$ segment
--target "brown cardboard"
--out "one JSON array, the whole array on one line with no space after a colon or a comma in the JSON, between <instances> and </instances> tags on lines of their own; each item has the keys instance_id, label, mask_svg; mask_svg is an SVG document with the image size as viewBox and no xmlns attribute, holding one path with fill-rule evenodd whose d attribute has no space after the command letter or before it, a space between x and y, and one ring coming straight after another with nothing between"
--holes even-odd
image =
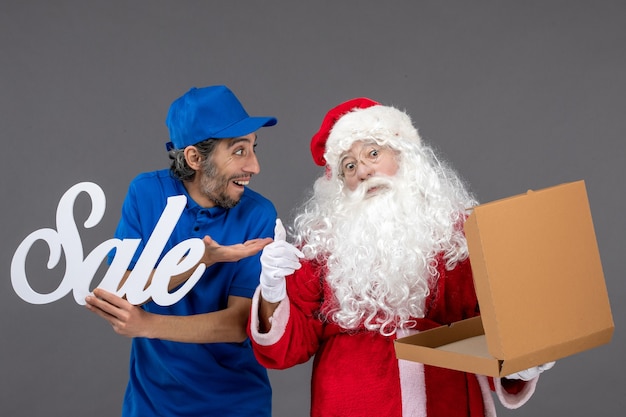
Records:
<instances>
[{"instance_id":1,"label":"brown cardboard","mask_svg":"<svg viewBox=\"0 0 626 417\"><path fill-rule=\"evenodd\" d=\"M466 221L465 226L475 286L482 316L434 329L396 340L395 347L398 358L490 376L500 377L608 343L612 337L614 326L584 181L578 181L527 193L480 205L474 208Z\"/></svg>"}]
</instances>

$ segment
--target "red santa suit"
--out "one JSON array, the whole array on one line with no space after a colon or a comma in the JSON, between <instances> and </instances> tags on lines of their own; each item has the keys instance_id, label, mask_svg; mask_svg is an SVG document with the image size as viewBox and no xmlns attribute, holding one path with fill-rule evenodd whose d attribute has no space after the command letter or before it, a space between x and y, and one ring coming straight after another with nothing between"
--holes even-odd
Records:
<instances>
[{"instance_id":1,"label":"red santa suit","mask_svg":"<svg viewBox=\"0 0 626 417\"><path fill-rule=\"evenodd\" d=\"M388 416L459 417L496 416L492 390L506 408L517 408L526 402L534 392L537 379L526 382L519 380L497 379L396 359L394 347L395 338L478 315L478 305L472 282L470 265L467 259L448 272L440 261L439 277L427 300L425 318L416 319L416 327L408 331L400 330L392 336L383 336L380 332L361 329L348 331L325 319L320 312L330 303L335 302L332 289L325 283L323 266L308 262L287 279L287 298L283 299L271 319L271 330L267 333L260 333L258 311L260 290L254 296L249 331L256 357L266 368L285 369L307 361L314 356L312 381L311 417L345 416Z\"/></svg>"}]
</instances>

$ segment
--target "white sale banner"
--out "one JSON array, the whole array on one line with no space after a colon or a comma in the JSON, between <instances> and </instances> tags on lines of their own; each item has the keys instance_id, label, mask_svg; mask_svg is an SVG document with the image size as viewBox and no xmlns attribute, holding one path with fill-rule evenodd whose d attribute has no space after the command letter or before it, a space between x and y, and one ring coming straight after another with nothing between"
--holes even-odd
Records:
<instances>
[{"instance_id":1,"label":"white sale banner","mask_svg":"<svg viewBox=\"0 0 626 417\"><path fill-rule=\"evenodd\" d=\"M105 289L127 299L131 304L141 304L151 299L162 306L174 304L190 291L206 270L204 263L196 266L204 254L205 246L201 239L193 238L181 242L168 251L155 269L158 260L186 204L186 197L182 195L169 197L167 204L127 280L119 286L140 243L140 239L110 239L102 243L85 257L80 234L74 218L74 205L79 193L87 193L91 199L92 205L91 212L83 224L84 228L92 228L100 222L105 212L106 200L103 190L96 184L89 182L81 182L70 188L61 198L56 213L56 229L44 228L31 232L18 247L11 262L11 281L17 296L32 304L46 304L59 300L71 291L77 303L83 305L95 274L105 258L112 249L116 250L113 260L98 287ZM26 257L36 241L43 241L48 245L50 253L46 267L51 270L58 266L62 253L65 257L66 268L62 281L54 291L42 294L35 291L31 286L26 275ZM171 276L188 271L195 266L195 270L189 279L172 293L167 290ZM148 283L153 272L152 280Z\"/></svg>"}]
</instances>

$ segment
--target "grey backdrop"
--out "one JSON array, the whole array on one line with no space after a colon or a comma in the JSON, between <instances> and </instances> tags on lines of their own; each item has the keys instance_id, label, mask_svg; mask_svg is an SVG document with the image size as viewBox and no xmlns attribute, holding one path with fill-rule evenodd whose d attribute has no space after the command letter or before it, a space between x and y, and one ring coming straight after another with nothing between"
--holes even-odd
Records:
<instances>
[{"instance_id":1,"label":"grey backdrop","mask_svg":"<svg viewBox=\"0 0 626 417\"><path fill-rule=\"evenodd\" d=\"M29 305L17 297L10 284L9 267L15 248L32 230L54 226L57 201L70 186L82 181L93 181L103 188L107 197L106 215L99 225L82 233L86 253L112 235L128 182L138 173L167 166L165 116L171 101L192 86L226 83L238 94L251 113L278 116L279 126L262 130L257 150L263 171L250 185L271 198L287 223L320 170L310 161L308 142L328 108L348 98L364 95L408 110L425 140L433 144L459 171L483 202L583 178L586 182L616 328L612 343L562 360L541 379L536 394L526 406L514 412L499 408L500 416L620 416L626 404L626 378L624 324L624 281L625 183L626 5L623 1L319 1L176 1L156 0L58 1L0 0L0 129L4 153L2 164L2 235L0 295L0 414L4 416L118 416L126 381L129 341L115 334L106 323L77 305L70 296L49 305ZM304 416L308 414L310 364L272 373L275 416ZM34 248L29 264L34 286L44 292L55 288L62 272L45 270L46 249ZM83 219L89 205L78 204L76 216Z\"/></svg>"}]
</instances>

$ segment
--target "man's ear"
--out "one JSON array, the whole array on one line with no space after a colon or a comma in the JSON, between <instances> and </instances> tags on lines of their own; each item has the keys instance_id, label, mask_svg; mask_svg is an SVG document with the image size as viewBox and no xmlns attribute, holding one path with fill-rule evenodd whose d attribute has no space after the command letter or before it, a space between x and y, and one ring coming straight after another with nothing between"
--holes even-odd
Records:
<instances>
[{"instance_id":1,"label":"man's ear","mask_svg":"<svg viewBox=\"0 0 626 417\"><path fill-rule=\"evenodd\" d=\"M188 146L183 150L185 159L190 168L197 171L201 169L201 164L203 157L195 146Z\"/></svg>"}]
</instances>

